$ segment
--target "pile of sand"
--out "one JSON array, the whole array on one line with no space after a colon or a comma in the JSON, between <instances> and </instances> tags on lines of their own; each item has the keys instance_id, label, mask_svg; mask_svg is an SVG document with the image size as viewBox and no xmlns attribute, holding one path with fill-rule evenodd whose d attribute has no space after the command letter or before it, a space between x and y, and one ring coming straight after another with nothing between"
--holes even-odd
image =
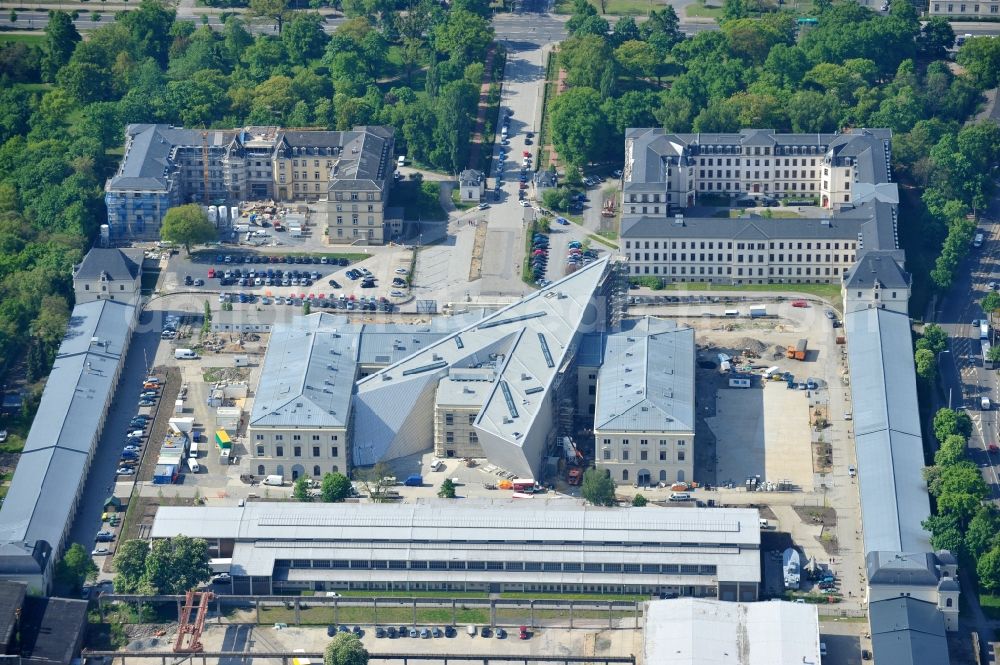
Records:
<instances>
[{"instance_id":1,"label":"pile of sand","mask_svg":"<svg viewBox=\"0 0 1000 665\"><path fill-rule=\"evenodd\" d=\"M741 350L747 350L753 353L760 354L764 353L768 347L762 342L756 339L748 337L743 337L736 341L734 345L737 348Z\"/></svg>"}]
</instances>

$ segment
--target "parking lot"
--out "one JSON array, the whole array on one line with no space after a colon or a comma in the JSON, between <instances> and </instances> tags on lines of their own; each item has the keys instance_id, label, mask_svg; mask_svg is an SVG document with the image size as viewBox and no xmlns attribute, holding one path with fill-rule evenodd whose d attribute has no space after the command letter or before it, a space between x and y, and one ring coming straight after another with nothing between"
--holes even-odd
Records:
<instances>
[{"instance_id":1,"label":"parking lot","mask_svg":"<svg viewBox=\"0 0 1000 665\"><path fill-rule=\"evenodd\" d=\"M228 253L206 251L194 253L190 256L176 255L170 259L161 287L169 293L180 290L218 292L250 296L264 305L277 304L301 304L305 300L333 299L342 295L347 299L376 298L399 305L409 299L408 283L412 250L392 246L375 253L354 252L305 255L286 255L251 252Z\"/></svg>"}]
</instances>

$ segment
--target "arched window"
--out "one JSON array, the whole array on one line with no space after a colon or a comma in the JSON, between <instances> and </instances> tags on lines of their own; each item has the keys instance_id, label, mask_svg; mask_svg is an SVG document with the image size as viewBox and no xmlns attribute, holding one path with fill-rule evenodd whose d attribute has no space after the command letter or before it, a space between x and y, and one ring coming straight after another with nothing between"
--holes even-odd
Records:
<instances>
[{"instance_id":1,"label":"arched window","mask_svg":"<svg viewBox=\"0 0 1000 665\"><path fill-rule=\"evenodd\" d=\"M258 465L257 470L257 475L265 475L265 469L264 465Z\"/></svg>"},{"instance_id":2,"label":"arched window","mask_svg":"<svg viewBox=\"0 0 1000 665\"><path fill-rule=\"evenodd\" d=\"M953 606L953 599L951 598L947 598L946 601L946 607L950 607L949 608Z\"/></svg>"},{"instance_id":3,"label":"arched window","mask_svg":"<svg viewBox=\"0 0 1000 665\"><path fill-rule=\"evenodd\" d=\"M321 475L321 470L319 465L315 465L313 468L313 476L317 476L317 477Z\"/></svg>"},{"instance_id":4,"label":"arched window","mask_svg":"<svg viewBox=\"0 0 1000 665\"><path fill-rule=\"evenodd\" d=\"M622 474L622 480L626 482L629 478L628 470L627 469L623 469Z\"/></svg>"},{"instance_id":5,"label":"arched window","mask_svg":"<svg viewBox=\"0 0 1000 665\"><path fill-rule=\"evenodd\" d=\"M667 479L667 474L666 470L660 470L659 475L659 480L664 483Z\"/></svg>"},{"instance_id":6,"label":"arched window","mask_svg":"<svg viewBox=\"0 0 1000 665\"><path fill-rule=\"evenodd\" d=\"M339 471L339 469L337 465L333 465L332 470L333 473L338 473Z\"/></svg>"}]
</instances>

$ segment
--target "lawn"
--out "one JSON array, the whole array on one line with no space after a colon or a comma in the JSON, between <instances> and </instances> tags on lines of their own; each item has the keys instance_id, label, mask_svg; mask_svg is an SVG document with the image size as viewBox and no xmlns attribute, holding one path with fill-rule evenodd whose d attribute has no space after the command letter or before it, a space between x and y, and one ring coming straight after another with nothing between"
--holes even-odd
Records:
<instances>
[{"instance_id":1,"label":"lawn","mask_svg":"<svg viewBox=\"0 0 1000 665\"><path fill-rule=\"evenodd\" d=\"M758 292L778 292L801 293L814 295L835 303L841 296L840 286L836 284L769 284L739 285L719 284L703 282L670 283L665 286L665 290L690 291L735 291Z\"/></svg>"},{"instance_id":2,"label":"lawn","mask_svg":"<svg viewBox=\"0 0 1000 665\"><path fill-rule=\"evenodd\" d=\"M984 593L980 593L979 597L979 601L982 609L985 614L992 619L1000 619L1000 595L995 595Z\"/></svg>"},{"instance_id":3,"label":"lawn","mask_svg":"<svg viewBox=\"0 0 1000 665\"><path fill-rule=\"evenodd\" d=\"M540 150L538 170L545 170L549 165L549 151L544 149L551 141L548 117L551 105L558 93L558 53L552 50L549 55L546 70L546 82L544 86L543 99L542 119L538 134L538 145Z\"/></svg>"},{"instance_id":4,"label":"lawn","mask_svg":"<svg viewBox=\"0 0 1000 665\"><path fill-rule=\"evenodd\" d=\"M338 592L345 597L386 598L429 598L456 599L467 598L484 599L488 597L488 593L482 592L433 591L390 591L380 590L372 591L355 590Z\"/></svg>"},{"instance_id":5,"label":"lawn","mask_svg":"<svg viewBox=\"0 0 1000 665\"><path fill-rule=\"evenodd\" d=\"M662 9L667 3L660 0L606 0L603 14L618 16L630 16L647 15L651 9ZM572 3L568 0L559 0L556 5L556 13L572 14ZM600 13L601 9L601 0L590 0L590 4Z\"/></svg>"},{"instance_id":6,"label":"lawn","mask_svg":"<svg viewBox=\"0 0 1000 665\"><path fill-rule=\"evenodd\" d=\"M685 15L689 18L708 18L717 19L721 16L723 11L721 6L706 6L705 0L696 0L696 2L689 5L684 9Z\"/></svg>"},{"instance_id":7,"label":"lawn","mask_svg":"<svg viewBox=\"0 0 1000 665\"><path fill-rule=\"evenodd\" d=\"M0 32L0 44L11 42L18 42L41 46L44 42L46 37L44 33L32 34L9 34Z\"/></svg>"},{"instance_id":8,"label":"lawn","mask_svg":"<svg viewBox=\"0 0 1000 665\"><path fill-rule=\"evenodd\" d=\"M17 83L12 87L29 92L36 92L43 93L52 89L53 85L49 83ZM0 40L0 44L3 44L2 40Z\"/></svg>"},{"instance_id":9,"label":"lawn","mask_svg":"<svg viewBox=\"0 0 1000 665\"><path fill-rule=\"evenodd\" d=\"M414 622L413 608L399 607L382 608L356 607L308 606L300 611L300 623L304 625L318 625L336 623L369 625L376 624L397 624L408 625L413 623L427 625L434 624L489 623L489 611L485 609L468 609L456 608L453 618L452 608L417 608ZM286 623L292 626L295 622L295 611L284 606L262 606L260 607L259 620L260 624Z\"/></svg>"}]
</instances>

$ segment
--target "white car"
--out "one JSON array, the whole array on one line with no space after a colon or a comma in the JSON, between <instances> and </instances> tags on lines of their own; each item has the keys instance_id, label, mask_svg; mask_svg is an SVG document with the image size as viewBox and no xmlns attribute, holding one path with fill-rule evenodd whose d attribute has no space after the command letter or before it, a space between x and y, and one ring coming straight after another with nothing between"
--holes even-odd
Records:
<instances>
[{"instance_id":1,"label":"white car","mask_svg":"<svg viewBox=\"0 0 1000 665\"><path fill-rule=\"evenodd\" d=\"M404 275L408 274L408 269L402 267L395 269L395 273L397 274Z\"/></svg>"},{"instance_id":2,"label":"white car","mask_svg":"<svg viewBox=\"0 0 1000 665\"><path fill-rule=\"evenodd\" d=\"M487 203L480 203L477 209L480 210L484 210L489 208L491 204Z\"/></svg>"},{"instance_id":3,"label":"white car","mask_svg":"<svg viewBox=\"0 0 1000 665\"><path fill-rule=\"evenodd\" d=\"M531 207L531 203L526 200L521 200L520 203L521 206L527 208L527 207Z\"/></svg>"},{"instance_id":4,"label":"white car","mask_svg":"<svg viewBox=\"0 0 1000 665\"><path fill-rule=\"evenodd\" d=\"M400 297L405 297L406 294L403 291L399 290L392 290L389 294L393 297L402 298Z\"/></svg>"},{"instance_id":5,"label":"white car","mask_svg":"<svg viewBox=\"0 0 1000 665\"><path fill-rule=\"evenodd\" d=\"M6 441L8 436L8 432L4 429L5 430L0 430L0 443L2 443Z\"/></svg>"},{"instance_id":6,"label":"white car","mask_svg":"<svg viewBox=\"0 0 1000 665\"><path fill-rule=\"evenodd\" d=\"M95 548L92 552L92 556L105 556L110 554L110 549L106 547Z\"/></svg>"},{"instance_id":7,"label":"white car","mask_svg":"<svg viewBox=\"0 0 1000 665\"><path fill-rule=\"evenodd\" d=\"M134 475L135 472L134 469L127 467L121 467L117 469L117 475Z\"/></svg>"}]
</instances>

